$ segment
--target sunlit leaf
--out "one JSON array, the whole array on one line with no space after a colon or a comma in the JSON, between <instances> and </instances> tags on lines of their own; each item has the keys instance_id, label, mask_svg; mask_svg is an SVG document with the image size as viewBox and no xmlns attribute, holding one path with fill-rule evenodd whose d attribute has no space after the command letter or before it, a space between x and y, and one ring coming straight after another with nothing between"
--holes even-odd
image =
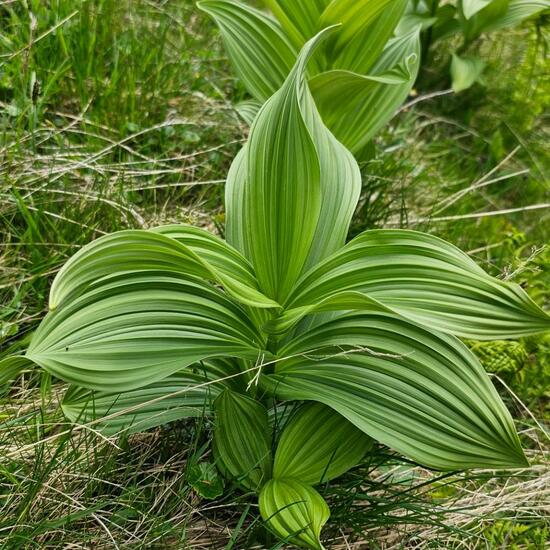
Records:
<instances>
[{"instance_id":1,"label":"sunlit leaf","mask_svg":"<svg viewBox=\"0 0 550 550\"><path fill-rule=\"evenodd\" d=\"M464 15L465 19L470 19L474 15L485 7L493 1L491 0L462 0L462 8Z\"/></svg>"},{"instance_id":2,"label":"sunlit leaf","mask_svg":"<svg viewBox=\"0 0 550 550\"><path fill-rule=\"evenodd\" d=\"M274 374L262 376L262 385L280 399L297 400L315 400L333 408L365 433L425 466L443 470L454 470L476 467L500 468L525 466L526 462L511 417L475 356L456 338L423 328L389 313L373 312L341 315L298 335L278 352L280 357Z\"/></svg>"},{"instance_id":3,"label":"sunlit leaf","mask_svg":"<svg viewBox=\"0 0 550 550\"><path fill-rule=\"evenodd\" d=\"M261 515L270 527L282 538L298 546L319 550L324 548L319 540L321 529L328 519L330 512L326 503L316 490L296 479L285 478L283 479L271 479L263 488L259 497Z\"/></svg>"},{"instance_id":4,"label":"sunlit leaf","mask_svg":"<svg viewBox=\"0 0 550 550\"><path fill-rule=\"evenodd\" d=\"M360 189L360 173L352 156L334 138L322 124L304 78L305 65L322 34L304 48L296 65L282 89L264 105L254 122L248 143L235 160L228 176L226 195L228 225L227 234L229 241L252 261L262 292L279 302L285 298L303 269L329 254L343 244ZM295 162L296 155L301 162Z\"/></svg>"},{"instance_id":5,"label":"sunlit leaf","mask_svg":"<svg viewBox=\"0 0 550 550\"><path fill-rule=\"evenodd\" d=\"M330 258L319 264L302 277L287 300L282 322L294 315L293 309L317 304L327 299L326 307L330 306L330 295L346 291L360 291L414 321L437 330L477 339L500 339L532 334L550 329L550 316L534 303L519 285L491 277L463 252L441 239L419 232L403 230L373 230L362 233Z\"/></svg>"},{"instance_id":6,"label":"sunlit leaf","mask_svg":"<svg viewBox=\"0 0 550 550\"><path fill-rule=\"evenodd\" d=\"M276 450L273 474L274 478L295 478L309 485L313 485L336 478L358 464L372 446L372 439L331 408L319 403L307 403L300 408L285 427Z\"/></svg>"},{"instance_id":7,"label":"sunlit leaf","mask_svg":"<svg viewBox=\"0 0 550 550\"><path fill-rule=\"evenodd\" d=\"M244 310L217 289L198 279L158 268L154 270L151 263L149 271L127 272L104 278L87 289L85 293L49 313L36 332L27 353L27 357L58 377L82 387L115 393L134 389L160 380L195 362L212 357L245 357L255 361L260 352L263 337L249 320Z\"/></svg>"},{"instance_id":8,"label":"sunlit leaf","mask_svg":"<svg viewBox=\"0 0 550 550\"><path fill-rule=\"evenodd\" d=\"M331 71L315 76L311 81L311 90L325 124L348 149L356 154L367 144L381 127L394 115L395 111L402 103L412 87L418 71L420 49L418 31L416 30L410 34L392 39L372 69L370 74L365 76L347 71Z\"/></svg>"}]
</instances>

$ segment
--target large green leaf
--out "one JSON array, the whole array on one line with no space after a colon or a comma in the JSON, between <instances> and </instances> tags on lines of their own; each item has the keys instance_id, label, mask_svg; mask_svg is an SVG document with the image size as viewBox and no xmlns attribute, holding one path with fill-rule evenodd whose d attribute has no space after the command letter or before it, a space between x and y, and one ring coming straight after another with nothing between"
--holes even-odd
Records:
<instances>
[{"instance_id":1,"label":"large green leaf","mask_svg":"<svg viewBox=\"0 0 550 550\"><path fill-rule=\"evenodd\" d=\"M370 313L343 314L300 335L280 350L275 373L262 376L261 382L265 389L280 399L299 400L316 400L334 409L368 435L416 461L429 467L444 470L455 470L476 467L522 467L526 462L511 417L477 359L458 339L420 327L396 315L375 311Z\"/></svg>"},{"instance_id":2,"label":"large green leaf","mask_svg":"<svg viewBox=\"0 0 550 550\"><path fill-rule=\"evenodd\" d=\"M550 9L550 1L546 0L510 0L507 10L498 17L487 21L484 27L484 32L492 31L508 27L517 25L529 18Z\"/></svg>"},{"instance_id":3,"label":"large green leaf","mask_svg":"<svg viewBox=\"0 0 550 550\"><path fill-rule=\"evenodd\" d=\"M320 39L326 35L326 30L304 46L298 61L281 90L262 107L251 129L249 142L235 160L229 174L226 193L228 241L252 261L262 292L279 302L284 299L304 269L336 250L343 244L360 191L360 173L355 160L322 124L304 78L306 63Z\"/></svg>"},{"instance_id":4,"label":"large green leaf","mask_svg":"<svg viewBox=\"0 0 550 550\"><path fill-rule=\"evenodd\" d=\"M364 27L339 53L336 59L332 60L331 67L335 69L348 70L362 75L369 73L384 49L388 41L392 36L405 11L407 4L407 0L392 0L372 22Z\"/></svg>"},{"instance_id":5,"label":"large green leaf","mask_svg":"<svg viewBox=\"0 0 550 550\"><path fill-rule=\"evenodd\" d=\"M320 17L330 0L264 0L265 5L269 8L285 29L290 37L294 37L294 42L299 46L303 45L305 41L314 36L322 27L320 24Z\"/></svg>"},{"instance_id":6,"label":"large green leaf","mask_svg":"<svg viewBox=\"0 0 550 550\"><path fill-rule=\"evenodd\" d=\"M319 550L324 548L319 540L321 530L329 517L330 511L325 501L315 489L297 479L286 478L282 479L272 479L264 486L259 496L260 510L262 517L275 532L283 539L298 546Z\"/></svg>"},{"instance_id":7,"label":"large green leaf","mask_svg":"<svg viewBox=\"0 0 550 550\"><path fill-rule=\"evenodd\" d=\"M245 395L226 389L219 396L214 403L216 416L213 443L214 453L219 467L228 475L232 477L245 488L256 491L260 489L271 477L272 464L271 447L271 431L269 426L267 410L261 403Z\"/></svg>"},{"instance_id":8,"label":"large green leaf","mask_svg":"<svg viewBox=\"0 0 550 550\"><path fill-rule=\"evenodd\" d=\"M276 450L273 474L273 478L295 478L306 484L313 485L336 478L358 464L372 446L372 439L365 434L334 410L320 403L307 403L300 408L285 427Z\"/></svg>"},{"instance_id":9,"label":"large green leaf","mask_svg":"<svg viewBox=\"0 0 550 550\"><path fill-rule=\"evenodd\" d=\"M27 353L27 357L60 378L82 387L114 393L138 388L162 379L195 362L212 357L242 357L254 360L259 356L263 341L262 335L258 333L242 308L217 289L198 279L150 265L150 271L122 272L96 281L79 297L64 301L62 305L47 315L36 332Z\"/></svg>"},{"instance_id":10,"label":"large green leaf","mask_svg":"<svg viewBox=\"0 0 550 550\"><path fill-rule=\"evenodd\" d=\"M372 68L371 75L365 76L347 71L332 71L314 76L310 83L311 90L324 122L334 135L354 154L360 152L382 126L393 116L408 94L414 83L418 72L420 49L418 29L406 35L397 37L389 41L381 56ZM388 79L392 74L394 78Z\"/></svg>"},{"instance_id":11,"label":"large green leaf","mask_svg":"<svg viewBox=\"0 0 550 550\"><path fill-rule=\"evenodd\" d=\"M294 317L293 309L314 306L336 294L346 291L360 291L414 321L441 331L475 339L499 339L526 335L550 329L550 317L534 303L518 285L491 277L463 252L441 239L419 232L404 230L372 230L359 235L334 255L318 265L302 277L286 302L283 320Z\"/></svg>"},{"instance_id":12,"label":"large green leaf","mask_svg":"<svg viewBox=\"0 0 550 550\"><path fill-rule=\"evenodd\" d=\"M462 8L465 19L469 19L493 1L491 0L462 0Z\"/></svg>"},{"instance_id":13,"label":"large green leaf","mask_svg":"<svg viewBox=\"0 0 550 550\"><path fill-rule=\"evenodd\" d=\"M259 292L252 267L238 252L222 241L202 230L182 226L159 227L155 231L133 230L121 231L100 238L90 243L69 259L55 278L50 293L50 309L55 310L59 305L71 301L104 278L118 273L133 274L151 270L160 270L198 277L223 285L228 292L242 302L255 307L278 307L276 303Z\"/></svg>"},{"instance_id":14,"label":"large green leaf","mask_svg":"<svg viewBox=\"0 0 550 550\"><path fill-rule=\"evenodd\" d=\"M254 270L249 262L235 249L221 239L202 229L182 224L155 227L152 231L171 237L195 253L200 261L207 269L205 273L206 278L210 273L210 278L224 286L227 291L238 300L253 307L265 308L280 307L277 303L269 299L259 292Z\"/></svg>"},{"instance_id":15,"label":"large green leaf","mask_svg":"<svg viewBox=\"0 0 550 550\"><path fill-rule=\"evenodd\" d=\"M492 0L468 19L461 19L461 27L466 43L469 43L473 41L489 29L493 23L505 15L508 10L510 0ZM464 17L463 11L462 16Z\"/></svg>"},{"instance_id":16,"label":"large green leaf","mask_svg":"<svg viewBox=\"0 0 550 550\"><path fill-rule=\"evenodd\" d=\"M212 410L212 403L220 392L221 387L206 376L201 374L199 365L198 373L184 372L174 374L158 382L124 393L96 392L76 386L71 386L65 395L61 405L64 413L72 421L81 424L89 424L93 430L99 430L108 435L139 432L176 420L210 414Z\"/></svg>"},{"instance_id":17,"label":"large green leaf","mask_svg":"<svg viewBox=\"0 0 550 550\"><path fill-rule=\"evenodd\" d=\"M220 29L228 55L239 78L250 93L257 99L264 102L281 87L296 60L296 51L278 23L263 12L235 0L203 0L198 3L198 7L213 17Z\"/></svg>"},{"instance_id":18,"label":"large green leaf","mask_svg":"<svg viewBox=\"0 0 550 550\"><path fill-rule=\"evenodd\" d=\"M352 40L356 37L376 19L390 4L397 0L332 0L327 6L321 15L319 27L321 28L336 24L342 25L341 29L334 39L335 43L334 45L333 56L348 46ZM352 47L361 47L365 48L365 43L360 46L356 44Z\"/></svg>"}]
</instances>

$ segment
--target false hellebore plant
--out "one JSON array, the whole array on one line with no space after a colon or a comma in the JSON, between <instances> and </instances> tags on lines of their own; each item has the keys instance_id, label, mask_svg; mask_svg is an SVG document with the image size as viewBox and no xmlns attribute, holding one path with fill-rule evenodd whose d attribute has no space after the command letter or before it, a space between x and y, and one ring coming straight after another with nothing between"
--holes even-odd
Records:
<instances>
[{"instance_id":1,"label":"false hellebore plant","mask_svg":"<svg viewBox=\"0 0 550 550\"><path fill-rule=\"evenodd\" d=\"M246 490L258 492L261 515L275 533L295 545L321 550L320 532L330 513L327 504L313 486L337 477L361 461L376 440L427 467L442 470L521 467L527 465L511 417L477 359L456 336L480 339L518 337L550 328L550 318L516 285L492 278L456 247L427 234L402 230L369 230L345 244L349 223L359 197L360 175L356 161L323 124L305 79L305 67L320 42L333 34L328 28L306 44L280 90L267 101L254 121L248 142L232 164L227 183L227 243L201 229L183 225L120 232L97 239L73 256L58 274L51 289L50 310L35 334L26 357L71 385L62 407L72 421L91 422L112 434L123 429L137 431L179 418L214 414L213 451L219 470ZM298 406L279 431L274 421L283 401L296 401Z\"/></svg>"},{"instance_id":2,"label":"false hellebore plant","mask_svg":"<svg viewBox=\"0 0 550 550\"><path fill-rule=\"evenodd\" d=\"M299 52L306 42L322 29L335 24L341 24L341 29L316 50L308 67L309 87L324 123L339 141L345 145L357 158L361 158L365 147L380 128L391 118L410 92L417 75L420 55L419 25L409 24L406 33L394 36L396 28L407 7L407 0L266 0L262 3L272 12L273 16L236 0L202 0L197 6L213 17L219 26L230 59L239 78L254 99L237 105L238 110L246 121L250 123L261 105L280 89L295 63Z\"/></svg>"}]
</instances>

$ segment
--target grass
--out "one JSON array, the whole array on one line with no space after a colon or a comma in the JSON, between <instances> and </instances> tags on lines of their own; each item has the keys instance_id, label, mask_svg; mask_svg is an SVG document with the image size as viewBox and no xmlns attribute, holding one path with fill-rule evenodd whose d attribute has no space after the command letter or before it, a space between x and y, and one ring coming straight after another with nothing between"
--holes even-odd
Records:
<instances>
[{"instance_id":1,"label":"grass","mask_svg":"<svg viewBox=\"0 0 550 550\"><path fill-rule=\"evenodd\" d=\"M147 227L171 221L187 221L223 231L223 184L227 168L247 134L230 103L244 94L233 78L214 26L195 10L190 0L0 0L0 358L22 349L44 313L49 284L59 267L80 247L101 234L129 227ZM540 303L549 305L548 208L524 209L549 202L547 135L548 82L544 62L546 30L527 28L488 39L481 46L491 59L485 90L478 85L462 95L424 96L433 90L445 90L447 83L431 74L419 83L419 93L380 136L370 161L364 167L363 199L354 219L354 232L373 226L406 226L431 231L459 244L494 274L521 282ZM57 406L65 387L40 371L30 371L0 390L0 547L8 549L55 548L279 548L258 520L254 500L227 486L224 496L213 501L200 498L191 485L193 466L210 460L207 448L211 427L207 419L182 422L138 435L107 439L90 428L74 428L66 423ZM544 548L550 528L547 520L550 485L548 453L550 342L531 338L512 350L509 344L471 345L496 377L495 383L514 411L532 466L509 477L483 472L442 476L409 463L381 448L373 459L322 490L334 511L326 530L327 548ZM513 209L513 213L485 216L479 214Z\"/></svg>"}]
</instances>

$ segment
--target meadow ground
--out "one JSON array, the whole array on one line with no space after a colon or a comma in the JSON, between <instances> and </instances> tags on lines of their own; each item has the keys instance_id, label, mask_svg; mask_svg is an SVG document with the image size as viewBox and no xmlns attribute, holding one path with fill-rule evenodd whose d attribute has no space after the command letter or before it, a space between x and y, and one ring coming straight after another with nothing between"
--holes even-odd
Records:
<instances>
[{"instance_id":1,"label":"meadow ground","mask_svg":"<svg viewBox=\"0 0 550 550\"><path fill-rule=\"evenodd\" d=\"M24 348L45 311L48 289L57 270L80 247L100 235L123 228L143 228L174 221L190 222L224 233L223 189L226 171L248 132L231 105L245 94L233 77L215 27L187 0L23 0L0 0L0 358ZM458 95L449 92L444 70L445 52L439 51L419 80L416 93L377 139L371 158L363 167L364 180L362 199L353 221L354 233L369 227L409 227L433 232L462 247L492 274L521 283L540 304L550 304L550 198L548 140L549 75L545 73L548 29L529 24L518 30L494 35L480 45L490 60L484 83ZM208 459L209 419L185 421L134 436L107 439L92 428L70 426L57 408L65 386L39 370L25 372L14 384L0 386L0 549L122 548L281 548L264 532L251 498L227 486L224 496L211 501L200 498L192 487L197 464ZM550 340L548 336L515 342L471 343L512 411L532 465L515 473L483 471L446 475L425 471L380 447L374 459L321 489L334 511L325 532L327 548L544 548L550 535L550 502L549 435Z\"/></svg>"}]
</instances>

